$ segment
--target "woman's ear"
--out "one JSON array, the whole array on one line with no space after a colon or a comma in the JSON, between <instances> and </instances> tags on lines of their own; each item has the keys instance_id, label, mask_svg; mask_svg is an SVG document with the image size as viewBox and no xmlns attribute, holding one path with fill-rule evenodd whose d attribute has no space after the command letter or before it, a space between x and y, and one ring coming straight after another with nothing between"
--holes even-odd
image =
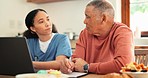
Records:
<instances>
[{"instance_id":1,"label":"woman's ear","mask_svg":"<svg viewBox=\"0 0 148 78\"><path fill-rule=\"evenodd\" d=\"M30 26L31 31L36 32L36 31L32 25L31 28Z\"/></svg>"}]
</instances>

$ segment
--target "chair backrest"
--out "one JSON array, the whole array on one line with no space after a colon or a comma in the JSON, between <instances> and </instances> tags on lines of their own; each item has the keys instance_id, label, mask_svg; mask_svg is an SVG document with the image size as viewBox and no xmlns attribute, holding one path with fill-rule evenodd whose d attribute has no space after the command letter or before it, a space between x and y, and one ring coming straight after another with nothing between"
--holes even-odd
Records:
<instances>
[{"instance_id":1,"label":"chair backrest","mask_svg":"<svg viewBox=\"0 0 148 78\"><path fill-rule=\"evenodd\" d=\"M146 66L148 65L148 49L135 49L135 62L139 64L142 63Z\"/></svg>"}]
</instances>

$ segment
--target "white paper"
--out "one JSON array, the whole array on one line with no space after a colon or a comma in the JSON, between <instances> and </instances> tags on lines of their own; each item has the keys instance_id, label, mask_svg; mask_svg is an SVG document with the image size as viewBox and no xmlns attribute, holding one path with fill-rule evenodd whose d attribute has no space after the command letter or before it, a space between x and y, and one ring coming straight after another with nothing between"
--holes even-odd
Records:
<instances>
[{"instance_id":1,"label":"white paper","mask_svg":"<svg viewBox=\"0 0 148 78\"><path fill-rule=\"evenodd\" d=\"M88 73L78 72L73 72L69 74L65 74L69 77L77 77L82 76L87 74Z\"/></svg>"}]
</instances>

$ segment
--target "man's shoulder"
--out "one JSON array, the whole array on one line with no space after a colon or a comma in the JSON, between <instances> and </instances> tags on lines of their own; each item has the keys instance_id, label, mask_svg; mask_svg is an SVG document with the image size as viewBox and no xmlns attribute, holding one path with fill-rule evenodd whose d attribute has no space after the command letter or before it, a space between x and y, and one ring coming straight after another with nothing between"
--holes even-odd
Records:
<instances>
[{"instance_id":1,"label":"man's shoulder","mask_svg":"<svg viewBox=\"0 0 148 78\"><path fill-rule=\"evenodd\" d=\"M81 32L81 34L88 34L88 31L85 27Z\"/></svg>"},{"instance_id":2,"label":"man's shoulder","mask_svg":"<svg viewBox=\"0 0 148 78\"><path fill-rule=\"evenodd\" d=\"M122 29L126 29L130 30L130 29L127 25L123 23L115 22L113 28L114 29L118 30L119 28L119 30Z\"/></svg>"},{"instance_id":3,"label":"man's shoulder","mask_svg":"<svg viewBox=\"0 0 148 78\"><path fill-rule=\"evenodd\" d=\"M118 22L116 22L115 21L114 26L121 27L128 27L126 24Z\"/></svg>"},{"instance_id":4,"label":"man's shoulder","mask_svg":"<svg viewBox=\"0 0 148 78\"><path fill-rule=\"evenodd\" d=\"M116 32L121 33L119 32L129 33L130 32L131 33L132 32L130 28L125 24L121 23L117 22L119 23L115 23L113 29L112 27L112 31L116 31L114 32L118 33Z\"/></svg>"}]
</instances>

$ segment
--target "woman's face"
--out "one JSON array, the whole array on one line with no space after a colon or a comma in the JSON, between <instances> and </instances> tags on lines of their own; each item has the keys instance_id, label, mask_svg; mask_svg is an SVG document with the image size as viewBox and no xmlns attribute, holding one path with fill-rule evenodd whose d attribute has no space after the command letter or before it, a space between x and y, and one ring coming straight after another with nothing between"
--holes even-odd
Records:
<instances>
[{"instance_id":1,"label":"woman's face","mask_svg":"<svg viewBox=\"0 0 148 78\"><path fill-rule=\"evenodd\" d=\"M35 26L31 26L31 28L30 29L35 32L38 36L48 35L52 33L52 24L50 20L48 15L46 15L48 14L43 11L38 11L38 12L35 17L34 20L34 24L33 25Z\"/></svg>"}]
</instances>

